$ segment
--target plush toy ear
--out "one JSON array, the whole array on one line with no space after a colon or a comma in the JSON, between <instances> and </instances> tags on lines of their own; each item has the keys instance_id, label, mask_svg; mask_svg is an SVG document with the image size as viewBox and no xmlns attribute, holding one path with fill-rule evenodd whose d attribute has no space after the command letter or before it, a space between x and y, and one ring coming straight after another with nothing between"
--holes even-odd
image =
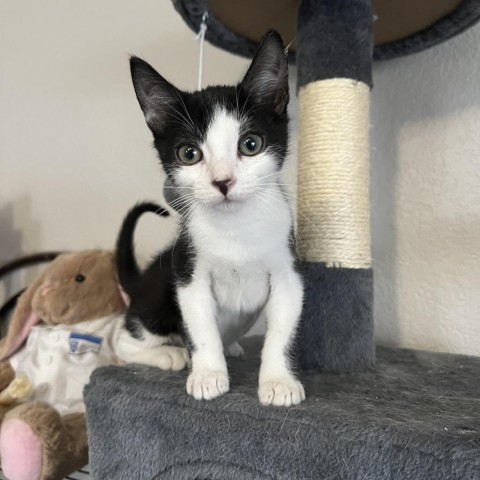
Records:
<instances>
[{"instance_id":1,"label":"plush toy ear","mask_svg":"<svg viewBox=\"0 0 480 480\"><path fill-rule=\"evenodd\" d=\"M13 315L9 325L7 336L0 341L0 361L6 359L18 350L27 337L33 325L39 322L40 318L32 309L32 302L35 292L43 282L44 274L42 274L19 298Z\"/></svg>"}]
</instances>

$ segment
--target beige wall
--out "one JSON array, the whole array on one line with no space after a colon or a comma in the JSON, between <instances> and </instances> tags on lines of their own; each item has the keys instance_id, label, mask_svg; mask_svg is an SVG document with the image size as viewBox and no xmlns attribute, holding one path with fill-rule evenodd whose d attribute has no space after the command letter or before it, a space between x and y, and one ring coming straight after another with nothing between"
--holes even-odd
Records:
<instances>
[{"instance_id":1,"label":"beige wall","mask_svg":"<svg viewBox=\"0 0 480 480\"><path fill-rule=\"evenodd\" d=\"M197 66L197 46L192 35L167 0L105 0L99 1L51 0L44 2L29 0L1 0L0 27L1 92L0 135L0 198L1 258L42 249L102 247L112 247L122 216L138 199L162 199L162 174L151 144L151 138L136 100L130 78L128 58L133 53L148 60L173 82L184 88L192 89L196 86ZM221 51L209 49L205 64L205 82L229 83L240 76L246 62ZM151 219L152 227L161 225L159 237L151 241L151 246L173 234L174 222Z\"/></svg>"},{"instance_id":2,"label":"beige wall","mask_svg":"<svg viewBox=\"0 0 480 480\"><path fill-rule=\"evenodd\" d=\"M0 261L37 250L112 247L123 214L134 202L144 199L161 200L162 174L151 145L151 139L135 98L129 77L128 55L134 53L148 60L176 85L190 90L196 86L198 48L193 36L175 12L169 0L85 0L81 2L70 0L0 0ZM376 270L376 325L379 341L423 348L480 353L480 261L475 247L480 244L480 134L480 88L478 48L480 33L479 27L458 39L429 52L376 66L372 137L373 150L372 195L373 250ZM205 55L205 83L230 83L239 80L248 62L207 45ZM174 237L174 220L143 219L138 249L146 256ZM294 100L291 111L295 120L296 105Z\"/></svg>"},{"instance_id":3,"label":"beige wall","mask_svg":"<svg viewBox=\"0 0 480 480\"><path fill-rule=\"evenodd\" d=\"M372 201L373 255L375 262L376 331L378 339L384 342L434 350L470 353L480 355L480 44L480 24L459 37L425 52L406 58L377 64L375 68L375 86L372 97Z\"/></svg>"}]
</instances>

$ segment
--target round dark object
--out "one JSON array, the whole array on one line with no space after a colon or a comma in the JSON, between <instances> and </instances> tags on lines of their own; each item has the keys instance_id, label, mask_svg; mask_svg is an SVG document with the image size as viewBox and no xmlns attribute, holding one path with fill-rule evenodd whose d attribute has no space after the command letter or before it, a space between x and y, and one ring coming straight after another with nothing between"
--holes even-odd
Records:
<instances>
[{"instance_id":1,"label":"round dark object","mask_svg":"<svg viewBox=\"0 0 480 480\"><path fill-rule=\"evenodd\" d=\"M376 18L373 24L374 36L374 60L380 60L393 58L418 52L445 41L467 29L480 20L480 0L373 0L373 8ZM208 11L206 39L211 43L225 50L247 57L252 57L263 34L270 29L278 30L287 44L292 43L289 49L289 61L295 62L295 40L299 0L173 0L174 6L192 30L198 32L204 11Z\"/></svg>"}]
</instances>

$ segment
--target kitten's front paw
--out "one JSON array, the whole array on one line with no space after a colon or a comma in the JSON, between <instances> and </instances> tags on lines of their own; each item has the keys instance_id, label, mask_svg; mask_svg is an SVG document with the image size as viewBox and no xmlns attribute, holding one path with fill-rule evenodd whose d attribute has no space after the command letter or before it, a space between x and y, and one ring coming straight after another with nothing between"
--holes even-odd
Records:
<instances>
[{"instance_id":1,"label":"kitten's front paw","mask_svg":"<svg viewBox=\"0 0 480 480\"><path fill-rule=\"evenodd\" d=\"M162 346L158 348L158 352L155 359L155 363L160 369L164 370L168 370L179 371L184 369L188 365L190 358L187 349L182 347L166 345L162 345Z\"/></svg>"},{"instance_id":2,"label":"kitten's front paw","mask_svg":"<svg viewBox=\"0 0 480 480\"><path fill-rule=\"evenodd\" d=\"M285 406L287 407L301 403L305 398L305 394L303 386L301 383L293 378L280 378L266 381L260 383L258 393L260 402L264 405Z\"/></svg>"},{"instance_id":3,"label":"kitten's front paw","mask_svg":"<svg viewBox=\"0 0 480 480\"><path fill-rule=\"evenodd\" d=\"M193 396L195 399L199 400L203 399L208 400L215 398L229 391L229 379L226 371L202 370L195 370L188 376L186 388L188 394Z\"/></svg>"}]
</instances>

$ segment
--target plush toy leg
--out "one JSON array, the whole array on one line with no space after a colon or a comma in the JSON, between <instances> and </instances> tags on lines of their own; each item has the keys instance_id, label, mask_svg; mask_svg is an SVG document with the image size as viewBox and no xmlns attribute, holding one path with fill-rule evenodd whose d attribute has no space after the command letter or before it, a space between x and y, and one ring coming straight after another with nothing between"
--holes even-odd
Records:
<instances>
[{"instance_id":1,"label":"plush toy leg","mask_svg":"<svg viewBox=\"0 0 480 480\"><path fill-rule=\"evenodd\" d=\"M42 446L40 440L29 426L21 420L13 418L7 421L2 426L0 440L1 463L4 472L9 480L40 480L42 468Z\"/></svg>"},{"instance_id":2,"label":"plush toy leg","mask_svg":"<svg viewBox=\"0 0 480 480\"><path fill-rule=\"evenodd\" d=\"M15 373L12 368L9 362L5 360L0 362L0 397L3 392L11 383L15 377ZM5 416L15 405L14 403L10 404L0 404L0 423L2 422Z\"/></svg>"},{"instance_id":3,"label":"plush toy leg","mask_svg":"<svg viewBox=\"0 0 480 480\"><path fill-rule=\"evenodd\" d=\"M88 462L88 452L85 417L83 413L74 414L63 417L52 407L42 402L32 402L18 406L7 413L1 427L0 440L0 455L2 467L9 480L60 480Z\"/></svg>"},{"instance_id":4,"label":"plush toy leg","mask_svg":"<svg viewBox=\"0 0 480 480\"><path fill-rule=\"evenodd\" d=\"M32 385L30 379L24 375L20 375L22 376L15 377L9 385L5 389L0 392L0 405L8 406L9 405L16 405L22 402L27 401L30 396L32 392Z\"/></svg>"},{"instance_id":5,"label":"plush toy leg","mask_svg":"<svg viewBox=\"0 0 480 480\"><path fill-rule=\"evenodd\" d=\"M9 361L8 360L4 360L0 362L0 391L4 390L7 386L11 383L15 376L15 373L11 366Z\"/></svg>"},{"instance_id":6,"label":"plush toy leg","mask_svg":"<svg viewBox=\"0 0 480 480\"><path fill-rule=\"evenodd\" d=\"M300 332L300 362L303 368L332 371L352 371L372 367L374 360L372 304L373 300L373 277L370 258L369 185L369 151L368 144L369 122L369 89L371 85L372 43L372 17L371 0L302 0L298 11L297 50L299 113L298 225L298 253L301 260L305 287L305 299Z\"/></svg>"}]
</instances>

